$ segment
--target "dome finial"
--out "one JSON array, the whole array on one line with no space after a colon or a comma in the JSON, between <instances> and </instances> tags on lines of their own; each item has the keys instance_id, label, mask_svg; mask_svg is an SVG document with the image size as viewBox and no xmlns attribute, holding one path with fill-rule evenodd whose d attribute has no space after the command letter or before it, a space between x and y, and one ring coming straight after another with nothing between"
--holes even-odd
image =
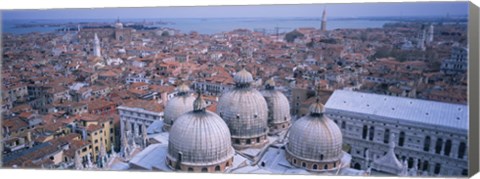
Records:
<instances>
[{"instance_id":1,"label":"dome finial","mask_svg":"<svg viewBox=\"0 0 480 179\"><path fill-rule=\"evenodd\" d=\"M205 101L202 96L202 94L200 90L197 90L197 97L194 102L193 104L194 106L194 111L196 112L201 111L205 111L205 110L207 106L206 102Z\"/></svg>"},{"instance_id":2,"label":"dome finial","mask_svg":"<svg viewBox=\"0 0 480 179\"><path fill-rule=\"evenodd\" d=\"M312 104L309 108L311 116L312 115L323 115L324 107L324 105L320 102L320 98L318 96L316 99L316 102Z\"/></svg>"},{"instance_id":3,"label":"dome finial","mask_svg":"<svg viewBox=\"0 0 480 179\"><path fill-rule=\"evenodd\" d=\"M181 82L179 83L181 83L177 88L179 95L183 95L187 94L190 90L189 86L187 85L185 81L181 80Z\"/></svg>"}]
</instances>

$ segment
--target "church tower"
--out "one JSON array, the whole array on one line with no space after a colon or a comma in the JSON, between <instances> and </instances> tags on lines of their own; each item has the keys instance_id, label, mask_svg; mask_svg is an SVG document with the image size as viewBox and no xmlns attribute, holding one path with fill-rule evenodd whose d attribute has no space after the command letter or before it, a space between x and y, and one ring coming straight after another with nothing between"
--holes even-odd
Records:
<instances>
[{"instance_id":1,"label":"church tower","mask_svg":"<svg viewBox=\"0 0 480 179\"><path fill-rule=\"evenodd\" d=\"M429 28L429 30L427 42L429 45L432 41L433 42L434 31L434 27L432 23Z\"/></svg>"},{"instance_id":2,"label":"church tower","mask_svg":"<svg viewBox=\"0 0 480 179\"><path fill-rule=\"evenodd\" d=\"M326 22L327 24L326 19L326 9L323 10L321 25L321 31L326 31L326 24L327 26Z\"/></svg>"},{"instance_id":3,"label":"church tower","mask_svg":"<svg viewBox=\"0 0 480 179\"><path fill-rule=\"evenodd\" d=\"M96 33L95 32L94 41L94 56L97 57L101 57L101 55L100 42Z\"/></svg>"}]
</instances>

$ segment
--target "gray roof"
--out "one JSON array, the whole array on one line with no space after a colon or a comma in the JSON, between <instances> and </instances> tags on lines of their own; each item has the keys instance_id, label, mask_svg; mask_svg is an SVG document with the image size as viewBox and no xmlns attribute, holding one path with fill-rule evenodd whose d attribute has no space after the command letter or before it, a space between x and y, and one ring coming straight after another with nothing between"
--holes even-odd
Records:
<instances>
[{"instance_id":1,"label":"gray roof","mask_svg":"<svg viewBox=\"0 0 480 179\"><path fill-rule=\"evenodd\" d=\"M411 122L459 129L462 130L468 130L468 110L467 105L455 104L423 100L402 97L398 97L343 90L335 90L325 105L326 109L326 113L332 113L336 110L353 112L354 113L371 115L383 118L397 119Z\"/></svg>"},{"instance_id":2,"label":"gray roof","mask_svg":"<svg viewBox=\"0 0 480 179\"><path fill-rule=\"evenodd\" d=\"M171 169L167 166L165 161L167 153L168 145L169 144L152 144L137 154L129 161L130 165L134 165L140 168L142 168L146 170L159 169L162 171L171 171Z\"/></svg>"}]
</instances>

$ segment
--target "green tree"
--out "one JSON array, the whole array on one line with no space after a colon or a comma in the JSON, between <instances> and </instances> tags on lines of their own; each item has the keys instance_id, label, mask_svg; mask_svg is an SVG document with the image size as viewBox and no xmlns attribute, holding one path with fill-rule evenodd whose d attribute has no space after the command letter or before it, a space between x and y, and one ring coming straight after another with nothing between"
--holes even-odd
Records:
<instances>
[{"instance_id":1,"label":"green tree","mask_svg":"<svg viewBox=\"0 0 480 179\"><path fill-rule=\"evenodd\" d=\"M162 37L166 37L170 36L169 32L167 31L163 31L161 35Z\"/></svg>"},{"instance_id":2,"label":"green tree","mask_svg":"<svg viewBox=\"0 0 480 179\"><path fill-rule=\"evenodd\" d=\"M285 35L285 40L288 42L292 42L297 38L305 37L303 36L305 35L301 33L296 30L295 30L291 32L290 32Z\"/></svg>"}]
</instances>

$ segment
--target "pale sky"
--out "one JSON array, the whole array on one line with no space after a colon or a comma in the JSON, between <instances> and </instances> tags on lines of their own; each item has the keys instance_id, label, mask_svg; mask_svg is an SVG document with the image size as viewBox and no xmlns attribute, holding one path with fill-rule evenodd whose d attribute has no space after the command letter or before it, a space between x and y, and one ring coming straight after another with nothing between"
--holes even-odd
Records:
<instances>
[{"instance_id":1,"label":"pale sky","mask_svg":"<svg viewBox=\"0 0 480 179\"><path fill-rule=\"evenodd\" d=\"M468 15L468 2L421 2L419 3L367 3L345 4L322 4L300 5L273 5L251 6L221 6L199 7L169 7L147 8L110 8L88 9L66 9L44 10L2 10L2 16L5 20L16 19L116 19L117 17L124 19L174 18L210 18L214 17L218 18L239 17L320 17L324 8L327 8L328 17L335 17L396 16L419 16L423 17L430 16L446 16L448 12L449 16Z\"/></svg>"}]
</instances>

